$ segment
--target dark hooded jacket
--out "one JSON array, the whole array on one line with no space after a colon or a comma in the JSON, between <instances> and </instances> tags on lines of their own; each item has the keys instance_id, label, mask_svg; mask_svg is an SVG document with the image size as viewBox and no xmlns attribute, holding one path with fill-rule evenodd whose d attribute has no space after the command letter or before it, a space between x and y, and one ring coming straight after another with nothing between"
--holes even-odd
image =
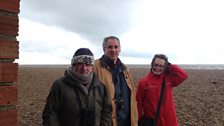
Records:
<instances>
[{"instance_id":1,"label":"dark hooded jacket","mask_svg":"<svg viewBox=\"0 0 224 126\"><path fill-rule=\"evenodd\" d=\"M111 119L112 112L112 108L110 100L108 98L107 91L104 85L100 83L98 79L94 73L93 76L93 80L88 90L85 88L75 80L70 77L70 75L65 72L65 76L55 81L52 86L46 101L46 105L44 109L42 117L44 126L88 126L110 126L112 123L112 117Z\"/></svg>"}]
</instances>

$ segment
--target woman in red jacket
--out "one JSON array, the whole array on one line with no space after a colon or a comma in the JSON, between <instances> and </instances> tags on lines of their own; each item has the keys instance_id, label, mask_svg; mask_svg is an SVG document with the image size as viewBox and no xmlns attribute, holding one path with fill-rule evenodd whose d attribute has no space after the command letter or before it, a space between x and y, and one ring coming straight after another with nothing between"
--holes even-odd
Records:
<instances>
[{"instance_id":1,"label":"woman in red jacket","mask_svg":"<svg viewBox=\"0 0 224 126\"><path fill-rule=\"evenodd\" d=\"M143 116L147 118L153 119L157 110L157 106L159 101L161 92L161 88L163 80L163 78L165 83L164 90L164 94L161 103L160 111L158 117L157 121L157 126L178 126L178 122L177 120L174 101L173 94L173 88L179 85L185 80L186 80L188 76L187 72L178 66L173 64L168 63L168 59L165 55L161 54L156 54L153 59L151 63L151 70L148 74L148 75L138 81L136 97L137 98L137 102L139 121Z\"/></svg>"}]
</instances>

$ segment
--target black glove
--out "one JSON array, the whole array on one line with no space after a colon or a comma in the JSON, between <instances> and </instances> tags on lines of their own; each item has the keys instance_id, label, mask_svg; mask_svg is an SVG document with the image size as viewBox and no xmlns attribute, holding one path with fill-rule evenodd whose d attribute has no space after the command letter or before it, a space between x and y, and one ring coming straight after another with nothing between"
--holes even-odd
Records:
<instances>
[{"instance_id":1,"label":"black glove","mask_svg":"<svg viewBox=\"0 0 224 126\"><path fill-rule=\"evenodd\" d=\"M167 66L170 66L172 64L169 62L168 61Z\"/></svg>"},{"instance_id":2,"label":"black glove","mask_svg":"<svg viewBox=\"0 0 224 126\"><path fill-rule=\"evenodd\" d=\"M168 73L169 73L169 66L172 64L169 62L167 62L167 64L165 72Z\"/></svg>"}]
</instances>

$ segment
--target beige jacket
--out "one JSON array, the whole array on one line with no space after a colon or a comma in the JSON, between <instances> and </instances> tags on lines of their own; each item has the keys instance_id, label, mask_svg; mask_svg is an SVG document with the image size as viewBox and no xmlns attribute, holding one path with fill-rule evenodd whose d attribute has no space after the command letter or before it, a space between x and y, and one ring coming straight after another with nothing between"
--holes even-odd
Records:
<instances>
[{"instance_id":1,"label":"beige jacket","mask_svg":"<svg viewBox=\"0 0 224 126\"><path fill-rule=\"evenodd\" d=\"M96 59L94 63L94 71L98 76L99 80L105 85L108 91L110 97L112 101L112 107L113 111L112 112L112 116L113 126L115 126L117 125L116 120L116 107L114 95L115 94L115 90L112 78L112 76L109 70L109 67L104 64L101 64L99 59ZM131 92L131 99L130 103L131 115L130 114L131 122L131 126L136 126L139 124L137 123L138 121L137 104L136 99L136 90L134 86L132 78L130 74L127 69L124 72L125 79Z\"/></svg>"}]
</instances>

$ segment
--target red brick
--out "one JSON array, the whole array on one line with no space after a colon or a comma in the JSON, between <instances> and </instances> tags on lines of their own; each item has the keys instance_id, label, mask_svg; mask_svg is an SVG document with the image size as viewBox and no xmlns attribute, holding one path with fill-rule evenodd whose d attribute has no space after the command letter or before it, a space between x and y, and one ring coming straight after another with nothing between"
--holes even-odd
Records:
<instances>
[{"instance_id":1,"label":"red brick","mask_svg":"<svg viewBox=\"0 0 224 126\"><path fill-rule=\"evenodd\" d=\"M1 85L0 86L0 126L18 126L19 124L17 110L15 109L11 109L10 106L13 105L13 106L17 104L18 98L18 90L16 86L16 85L5 86ZM20 0L0 0L0 37L3 36L7 36L14 37L18 36L19 21L18 17L19 9L19 4ZM2 81L3 82L13 82L18 81L18 64L16 63L0 63L0 85ZM2 45L0 45L0 59L13 59L18 58L18 42L5 42L0 41ZM1 108L10 108L6 110L4 110Z\"/></svg>"},{"instance_id":2,"label":"red brick","mask_svg":"<svg viewBox=\"0 0 224 126\"><path fill-rule=\"evenodd\" d=\"M6 41L0 40L0 59L18 59L19 57L19 42L17 41Z\"/></svg>"},{"instance_id":3,"label":"red brick","mask_svg":"<svg viewBox=\"0 0 224 126\"><path fill-rule=\"evenodd\" d=\"M0 86L0 106L15 105L17 104L18 98L18 90L17 86L13 85L9 85L11 86Z\"/></svg>"},{"instance_id":4,"label":"red brick","mask_svg":"<svg viewBox=\"0 0 224 126\"><path fill-rule=\"evenodd\" d=\"M19 124L18 125L19 120L18 122L18 117L17 110L13 109L14 110L0 110L0 126L18 126Z\"/></svg>"},{"instance_id":5,"label":"red brick","mask_svg":"<svg viewBox=\"0 0 224 126\"><path fill-rule=\"evenodd\" d=\"M18 63L0 63L0 82L17 82L18 80Z\"/></svg>"},{"instance_id":6,"label":"red brick","mask_svg":"<svg viewBox=\"0 0 224 126\"><path fill-rule=\"evenodd\" d=\"M19 21L18 16L19 15L14 16L10 15L12 16L6 15L8 16L4 15L0 15L0 34L5 35L18 36Z\"/></svg>"},{"instance_id":7,"label":"red brick","mask_svg":"<svg viewBox=\"0 0 224 126\"><path fill-rule=\"evenodd\" d=\"M20 8L19 4L20 0L0 0L0 10L8 11L9 12L13 12L18 14L19 12L19 6Z\"/></svg>"}]
</instances>

